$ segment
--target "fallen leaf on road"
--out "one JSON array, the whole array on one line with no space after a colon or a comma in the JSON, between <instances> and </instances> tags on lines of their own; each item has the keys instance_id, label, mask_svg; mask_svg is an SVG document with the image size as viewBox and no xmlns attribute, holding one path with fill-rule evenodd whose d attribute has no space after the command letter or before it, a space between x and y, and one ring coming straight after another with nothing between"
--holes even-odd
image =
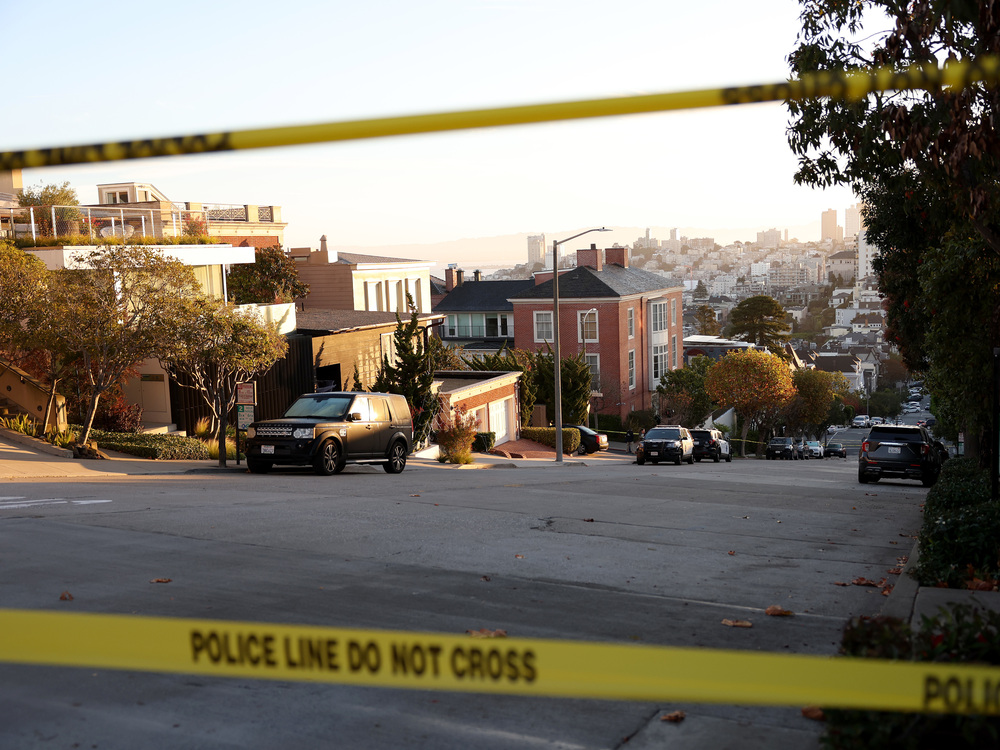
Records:
<instances>
[{"instance_id":1,"label":"fallen leaf on road","mask_svg":"<svg viewBox=\"0 0 1000 750\"><path fill-rule=\"evenodd\" d=\"M845 582L835 581L833 585L846 587L850 585L850 584Z\"/></svg>"},{"instance_id":2,"label":"fallen leaf on road","mask_svg":"<svg viewBox=\"0 0 1000 750\"><path fill-rule=\"evenodd\" d=\"M483 575L480 580L482 581L489 582L491 581L491 577L487 575Z\"/></svg>"},{"instance_id":3,"label":"fallen leaf on road","mask_svg":"<svg viewBox=\"0 0 1000 750\"><path fill-rule=\"evenodd\" d=\"M724 619L720 622L724 625L731 627L747 628L751 628L753 624L749 621L743 620Z\"/></svg>"},{"instance_id":4,"label":"fallen leaf on road","mask_svg":"<svg viewBox=\"0 0 1000 750\"><path fill-rule=\"evenodd\" d=\"M735 551L731 550L728 553L728 555L735 555Z\"/></svg>"},{"instance_id":5,"label":"fallen leaf on road","mask_svg":"<svg viewBox=\"0 0 1000 750\"><path fill-rule=\"evenodd\" d=\"M59 596L60 601L70 601L74 599L73 595L67 590L61 593L60 598Z\"/></svg>"},{"instance_id":6,"label":"fallen leaf on road","mask_svg":"<svg viewBox=\"0 0 1000 750\"><path fill-rule=\"evenodd\" d=\"M594 522L594 518L586 518L585 517L584 522Z\"/></svg>"},{"instance_id":7,"label":"fallen leaf on road","mask_svg":"<svg viewBox=\"0 0 1000 750\"><path fill-rule=\"evenodd\" d=\"M515 558L518 559L524 559L524 556L521 554L515 554Z\"/></svg>"},{"instance_id":8,"label":"fallen leaf on road","mask_svg":"<svg viewBox=\"0 0 1000 750\"><path fill-rule=\"evenodd\" d=\"M158 578L150 580L150 583L167 583L172 582L172 579L168 578Z\"/></svg>"},{"instance_id":9,"label":"fallen leaf on road","mask_svg":"<svg viewBox=\"0 0 1000 750\"><path fill-rule=\"evenodd\" d=\"M418 494L410 494L410 497L419 497L422 495Z\"/></svg>"},{"instance_id":10,"label":"fallen leaf on road","mask_svg":"<svg viewBox=\"0 0 1000 750\"><path fill-rule=\"evenodd\" d=\"M507 634L505 630L500 629L496 630L490 630L482 627L479 631L469 630L465 631L474 638L506 638Z\"/></svg>"},{"instance_id":11,"label":"fallen leaf on road","mask_svg":"<svg viewBox=\"0 0 1000 750\"><path fill-rule=\"evenodd\" d=\"M887 570L888 573L892 575L899 575L903 572L901 567L895 567L897 568L892 568Z\"/></svg>"},{"instance_id":12,"label":"fallen leaf on road","mask_svg":"<svg viewBox=\"0 0 1000 750\"><path fill-rule=\"evenodd\" d=\"M889 596L893 589L893 585L885 585L881 590L881 594L884 596Z\"/></svg>"},{"instance_id":13,"label":"fallen leaf on road","mask_svg":"<svg viewBox=\"0 0 1000 750\"><path fill-rule=\"evenodd\" d=\"M875 581L862 577L856 577L858 578L852 579L851 583L858 586L867 586L874 587L878 585Z\"/></svg>"},{"instance_id":14,"label":"fallen leaf on road","mask_svg":"<svg viewBox=\"0 0 1000 750\"><path fill-rule=\"evenodd\" d=\"M660 716L660 721L676 723L683 721L686 717L685 711L678 710L667 714Z\"/></svg>"},{"instance_id":15,"label":"fallen leaf on road","mask_svg":"<svg viewBox=\"0 0 1000 750\"><path fill-rule=\"evenodd\" d=\"M809 706L801 708L801 713L804 718L817 721L825 721L825 716L821 708L814 706Z\"/></svg>"},{"instance_id":16,"label":"fallen leaf on road","mask_svg":"<svg viewBox=\"0 0 1000 750\"><path fill-rule=\"evenodd\" d=\"M791 616L795 614L792 611L784 609L778 605L772 605L767 607L764 614L771 616Z\"/></svg>"}]
</instances>

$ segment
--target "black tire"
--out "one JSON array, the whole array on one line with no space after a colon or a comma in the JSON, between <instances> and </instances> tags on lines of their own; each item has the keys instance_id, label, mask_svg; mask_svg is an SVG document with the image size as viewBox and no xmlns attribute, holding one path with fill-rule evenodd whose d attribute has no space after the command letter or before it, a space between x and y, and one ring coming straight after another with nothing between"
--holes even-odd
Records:
<instances>
[{"instance_id":1,"label":"black tire","mask_svg":"<svg viewBox=\"0 0 1000 750\"><path fill-rule=\"evenodd\" d=\"M397 440L391 447L389 451L389 457L387 461L383 466L385 473L398 474L404 470L407 459L407 455L406 448L403 442Z\"/></svg>"},{"instance_id":2,"label":"black tire","mask_svg":"<svg viewBox=\"0 0 1000 750\"><path fill-rule=\"evenodd\" d=\"M694 459L693 455L687 459L688 466L689 465L693 465L694 461Z\"/></svg>"},{"instance_id":3,"label":"black tire","mask_svg":"<svg viewBox=\"0 0 1000 750\"><path fill-rule=\"evenodd\" d=\"M867 484L870 480L862 473L859 470L858 479L859 483L863 484Z\"/></svg>"},{"instance_id":4,"label":"black tire","mask_svg":"<svg viewBox=\"0 0 1000 750\"><path fill-rule=\"evenodd\" d=\"M253 459L247 459L247 467L250 473L259 474L266 474L272 469L272 462L252 460Z\"/></svg>"},{"instance_id":5,"label":"black tire","mask_svg":"<svg viewBox=\"0 0 1000 750\"><path fill-rule=\"evenodd\" d=\"M320 447L314 459L313 465L315 473L324 476L328 476L339 473L344 467L344 462L341 453L341 449L337 442L331 439L327 439Z\"/></svg>"},{"instance_id":6,"label":"black tire","mask_svg":"<svg viewBox=\"0 0 1000 750\"><path fill-rule=\"evenodd\" d=\"M721 450L717 451L713 459L715 463L716 463L720 462L721 458Z\"/></svg>"},{"instance_id":7,"label":"black tire","mask_svg":"<svg viewBox=\"0 0 1000 750\"><path fill-rule=\"evenodd\" d=\"M702 459L701 457L696 457L695 460L696 461L700 463Z\"/></svg>"},{"instance_id":8,"label":"black tire","mask_svg":"<svg viewBox=\"0 0 1000 750\"><path fill-rule=\"evenodd\" d=\"M727 463L732 461L732 457L731 453L730 453L726 455L726 459L725 459Z\"/></svg>"},{"instance_id":9,"label":"black tire","mask_svg":"<svg viewBox=\"0 0 1000 750\"><path fill-rule=\"evenodd\" d=\"M636 461L637 465L642 466L645 462L645 458L641 455L637 455L636 457Z\"/></svg>"},{"instance_id":10,"label":"black tire","mask_svg":"<svg viewBox=\"0 0 1000 750\"><path fill-rule=\"evenodd\" d=\"M674 461L675 465L681 465L682 463L682 454L678 454Z\"/></svg>"},{"instance_id":11,"label":"black tire","mask_svg":"<svg viewBox=\"0 0 1000 750\"><path fill-rule=\"evenodd\" d=\"M585 445L581 444L578 448L577 450L577 454L582 456L587 454L587 450Z\"/></svg>"},{"instance_id":12,"label":"black tire","mask_svg":"<svg viewBox=\"0 0 1000 750\"><path fill-rule=\"evenodd\" d=\"M930 487L934 485L937 480L937 476L933 475L926 475L922 477L921 482L922 486L926 487Z\"/></svg>"}]
</instances>

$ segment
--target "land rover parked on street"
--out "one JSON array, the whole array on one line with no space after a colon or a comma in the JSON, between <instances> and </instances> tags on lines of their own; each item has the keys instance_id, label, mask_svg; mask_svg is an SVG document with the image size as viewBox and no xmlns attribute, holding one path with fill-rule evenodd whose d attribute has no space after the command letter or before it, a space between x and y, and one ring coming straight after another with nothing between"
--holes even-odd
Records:
<instances>
[{"instance_id":1,"label":"land rover parked on street","mask_svg":"<svg viewBox=\"0 0 1000 750\"><path fill-rule=\"evenodd\" d=\"M691 429L691 433L693 441L694 460L699 462L703 459L712 459L715 463L724 460L730 463L732 459L730 444L725 438L721 431L713 429Z\"/></svg>"},{"instance_id":2,"label":"land rover parked on street","mask_svg":"<svg viewBox=\"0 0 1000 750\"><path fill-rule=\"evenodd\" d=\"M412 448L413 430L411 416L405 397L397 394L358 392L325 392L302 395L288 408L282 418L255 422L247 430L247 466L252 473L266 473L275 465L311 465L317 474L328 475L339 473L347 463L381 464L387 473L402 473Z\"/></svg>"},{"instance_id":3,"label":"land rover parked on street","mask_svg":"<svg viewBox=\"0 0 1000 750\"><path fill-rule=\"evenodd\" d=\"M779 459L792 460L797 459L797 446L794 438L788 437L774 437L769 442L765 450L765 458L768 460L775 460Z\"/></svg>"}]
</instances>

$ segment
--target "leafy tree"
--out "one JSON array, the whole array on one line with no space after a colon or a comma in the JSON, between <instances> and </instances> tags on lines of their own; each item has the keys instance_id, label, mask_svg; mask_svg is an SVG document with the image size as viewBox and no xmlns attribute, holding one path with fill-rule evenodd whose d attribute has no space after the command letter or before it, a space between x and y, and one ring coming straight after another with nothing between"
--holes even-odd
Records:
<instances>
[{"instance_id":1,"label":"leafy tree","mask_svg":"<svg viewBox=\"0 0 1000 750\"><path fill-rule=\"evenodd\" d=\"M25 330L24 321L28 314L43 303L45 286L47 282L48 272L43 262L36 257L21 250L5 239L0 244L0 333L0 349L6 350L23 347Z\"/></svg>"},{"instance_id":2,"label":"leafy tree","mask_svg":"<svg viewBox=\"0 0 1000 750\"><path fill-rule=\"evenodd\" d=\"M433 424L433 420L440 408L440 403L433 391L434 371L434 361L431 350L425 340L425 333L419 324L417 311L412 299L408 293L407 303L411 313L409 321L405 324L397 313L397 326L393 337L397 364L392 364L386 355L372 385L372 391L395 393L404 395L410 408L414 426L414 442L419 445L427 439Z\"/></svg>"},{"instance_id":3,"label":"leafy tree","mask_svg":"<svg viewBox=\"0 0 1000 750\"><path fill-rule=\"evenodd\" d=\"M983 403L988 403L989 377L982 377L984 356L1000 343L1000 305L996 304L999 275L996 262L1000 254L1000 138L1000 100L995 87L977 84L963 88L932 86L926 91L895 91L872 94L860 101L828 99L788 104L793 118L788 141L800 160L796 180L813 186L850 185L863 201L867 240L880 250L873 263L887 310L886 338L897 346L910 371L924 371L936 405L940 404L939 424L949 433L965 429L967 454L975 455L985 430ZM1000 52L996 14L978 2L919 2L906 4L882 0L853 4L830 0L803 2L799 43L789 58L794 73L872 65L902 67L945 59L971 60Z\"/></svg>"},{"instance_id":4,"label":"leafy tree","mask_svg":"<svg viewBox=\"0 0 1000 750\"><path fill-rule=\"evenodd\" d=\"M70 182L66 181L61 184L38 185L24 188L18 196L18 204L22 207L60 206L55 209L56 221L78 220L81 216L78 210L71 207L80 205L75 189L70 186ZM35 220L43 232L54 232L58 229L51 226L51 211L35 211Z\"/></svg>"},{"instance_id":5,"label":"leafy tree","mask_svg":"<svg viewBox=\"0 0 1000 750\"><path fill-rule=\"evenodd\" d=\"M761 431L766 431L772 427L781 410L795 394L795 390L788 364L781 358L764 350L750 349L740 352L730 351L708 371L705 382L706 391L718 404L732 406L742 419L741 444L741 455L745 455L745 441L752 423Z\"/></svg>"},{"instance_id":6,"label":"leafy tree","mask_svg":"<svg viewBox=\"0 0 1000 750\"><path fill-rule=\"evenodd\" d=\"M789 337L789 327L785 320L786 316L785 310L778 301L768 295L758 295L742 301L729 313L729 335L755 344L781 356L784 343Z\"/></svg>"},{"instance_id":7,"label":"leafy tree","mask_svg":"<svg viewBox=\"0 0 1000 750\"><path fill-rule=\"evenodd\" d=\"M695 312L695 323L698 333L704 335L719 335L721 332L721 326L718 320L714 309L708 305L700 305Z\"/></svg>"},{"instance_id":8,"label":"leafy tree","mask_svg":"<svg viewBox=\"0 0 1000 750\"><path fill-rule=\"evenodd\" d=\"M193 270L176 260L165 258L154 250L141 246L112 246L90 252L78 268L66 268L51 272L56 281L52 285L49 298L54 310L60 311L60 334L67 350L82 359L82 375L88 403L80 442L87 442L101 395L122 381L139 362L156 354L170 338L178 324L178 302L199 292Z\"/></svg>"},{"instance_id":9,"label":"leafy tree","mask_svg":"<svg viewBox=\"0 0 1000 750\"><path fill-rule=\"evenodd\" d=\"M811 435L818 435L824 427L835 399L834 382L834 373L811 369L795 371L792 377L796 392L794 397L786 405L783 412L787 427L794 433L802 432Z\"/></svg>"},{"instance_id":10,"label":"leafy tree","mask_svg":"<svg viewBox=\"0 0 1000 750\"><path fill-rule=\"evenodd\" d=\"M693 293L693 296L697 298L706 298L709 296L707 288L703 280L699 280Z\"/></svg>"},{"instance_id":11,"label":"leafy tree","mask_svg":"<svg viewBox=\"0 0 1000 750\"><path fill-rule=\"evenodd\" d=\"M881 389L872 393L868 399L869 413L870 415L883 417L893 419L901 413L902 407L902 401L898 392L891 389Z\"/></svg>"},{"instance_id":12,"label":"leafy tree","mask_svg":"<svg viewBox=\"0 0 1000 750\"><path fill-rule=\"evenodd\" d=\"M287 343L275 326L261 320L255 311L225 305L222 301L203 297L182 300L177 308L176 323L170 340L162 345L158 355L161 364L180 386L197 391L212 412L219 448L219 465L225 467L227 456L226 443L228 415L236 401L236 383L248 381L265 372L287 352Z\"/></svg>"},{"instance_id":13,"label":"leafy tree","mask_svg":"<svg viewBox=\"0 0 1000 750\"><path fill-rule=\"evenodd\" d=\"M715 363L711 358L703 356L692 357L689 364L685 367L667 371L662 375L656 389L659 396L660 412L673 423L695 427L703 423L711 413L714 405L713 401L705 389L706 378Z\"/></svg>"},{"instance_id":14,"label":"leafy tree","mask_svg":"<svg viewBox=\"0 0 1000 750\"><path fill-rule=\"evenodd\" d=\"M584 351L573 357L563 357L560 367L560 376L563 424L586 424L592 390L593 378L589 365L586 361ZM547 415L555 415L555 360L552 352L537 352L533 355L535 376L538 389L537 401L545 404Z\"/></svg>"},{"instance_id":15,"label":"leafy tree","mask_svg":"<svg viewBox=\"0 0 1000 750\"><path fill-rule=\"evenodd\" d=\"M309 286L300 280L295 262L280 247L274 246L267 248L256 248L255 253L255 262L251 264L236 264L230 267L227 277L227 284L229 295L237 304L258 303L265 304L290 302L308 295Z\"/></svg>"}]
</instances>

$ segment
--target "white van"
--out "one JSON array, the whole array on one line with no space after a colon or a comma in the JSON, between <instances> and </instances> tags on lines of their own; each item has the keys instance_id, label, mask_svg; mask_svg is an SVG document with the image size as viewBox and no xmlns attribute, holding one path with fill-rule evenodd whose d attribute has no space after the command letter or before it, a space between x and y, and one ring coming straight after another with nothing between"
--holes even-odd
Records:
<instances>
[{"instance_id":1,"label":"white van","mask_svg":"<svg viewBox=\"0 0 1000 750\"><path fill-rule=\"evenodd\" d=\"M870 427L869 417L866 415L859 415L853 418L852 427L857 428L865 428Z\"/></svg>"}]
</instances>

